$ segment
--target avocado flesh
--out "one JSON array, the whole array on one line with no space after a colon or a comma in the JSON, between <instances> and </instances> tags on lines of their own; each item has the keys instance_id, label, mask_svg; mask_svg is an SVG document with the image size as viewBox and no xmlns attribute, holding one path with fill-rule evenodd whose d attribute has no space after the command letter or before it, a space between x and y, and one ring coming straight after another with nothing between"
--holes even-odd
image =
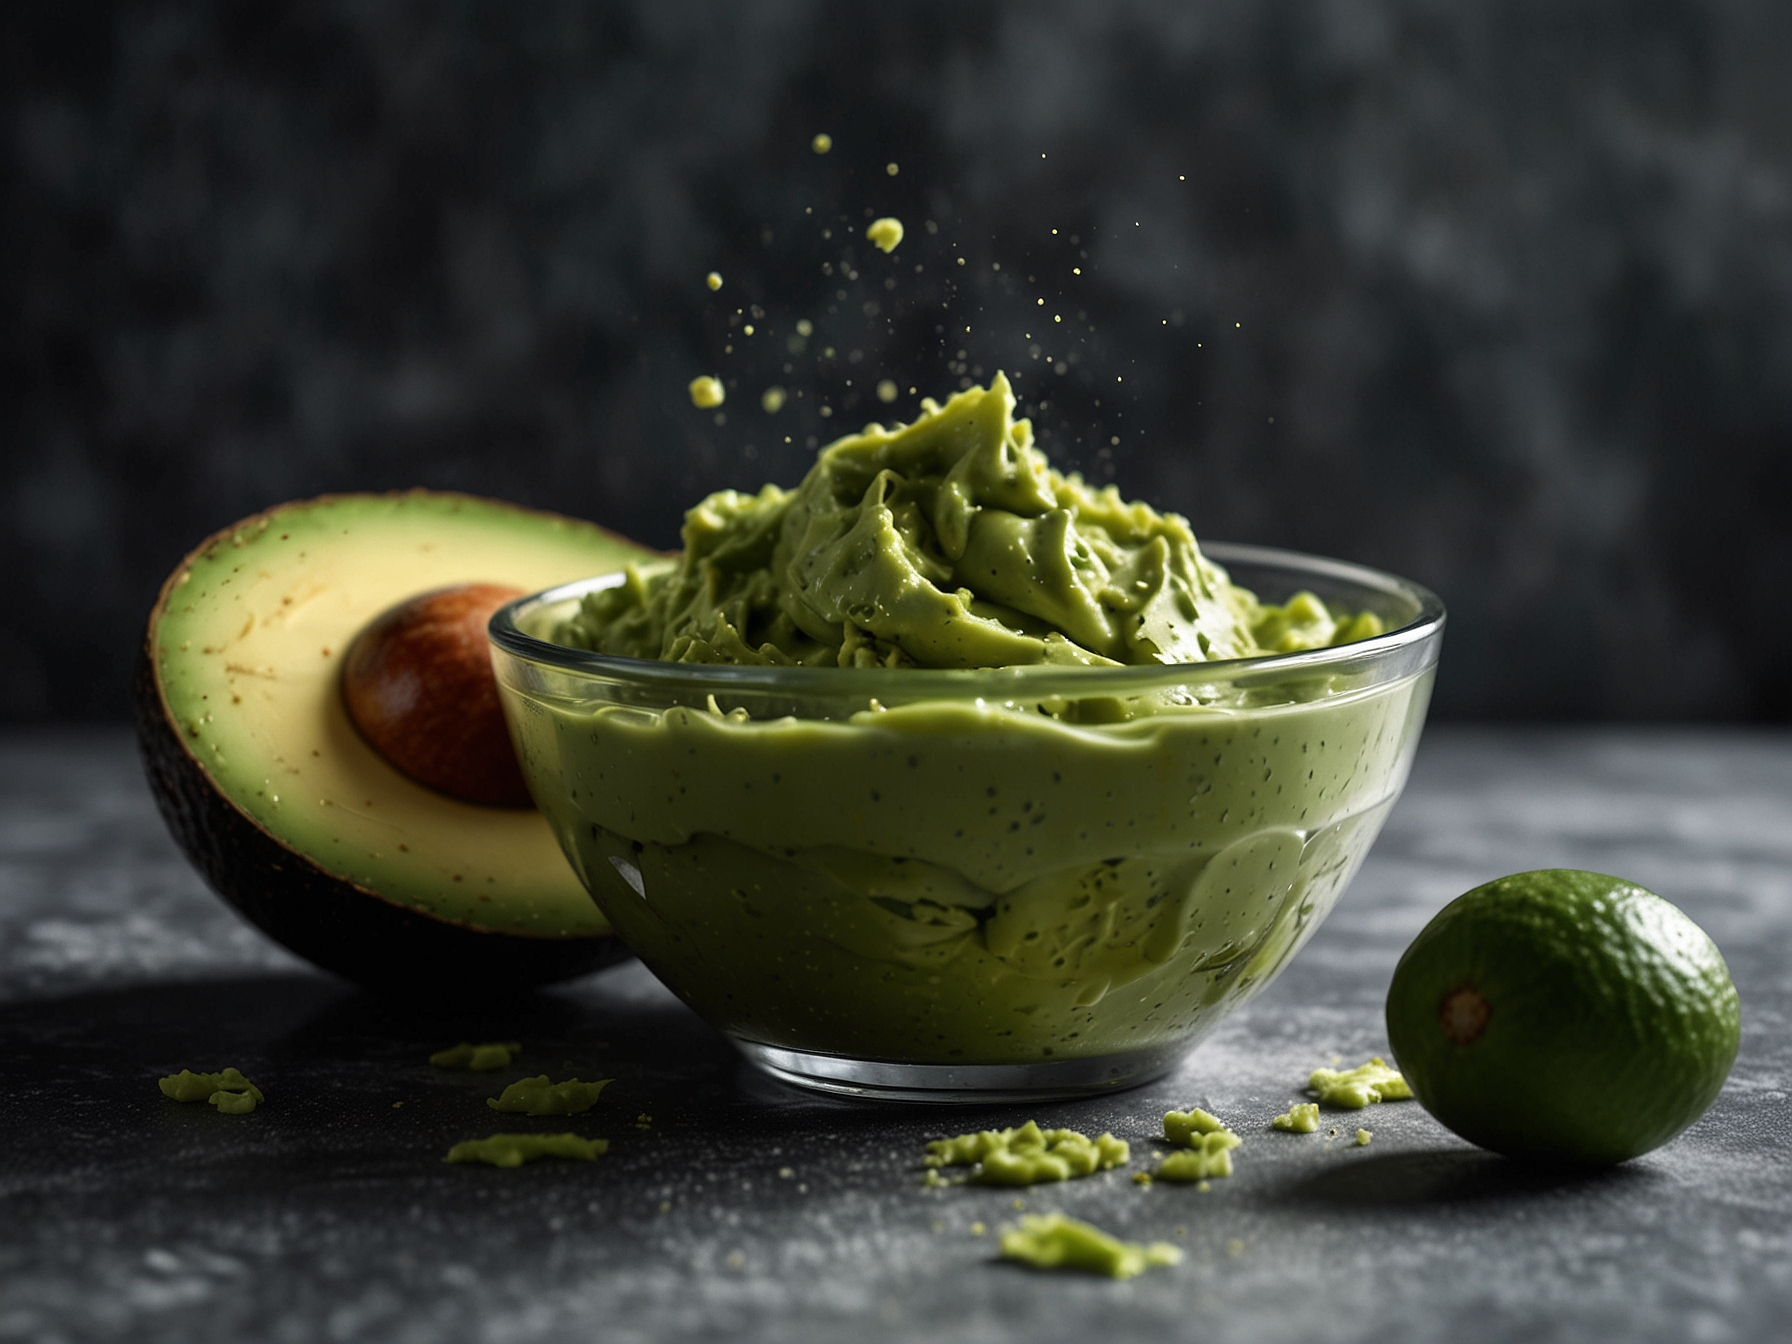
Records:
<instances>
[{"instance_id":1,"label":"avocado flesh","mask_svg":"<svg viewBox=\"0 0 1792 1344\"><path fill-rule=\"evenodd\" d=\"M466 804L417 784L388 764L354 731L338 687L341 661L354 635L383 610L422 591L467 582L495 582L533 591L615 568L648 552L593 525L469 496L416 491L389 495L343 495L281 506L222 531L193 552L171 576L150 619L139 708L145 751L165 817L214 885L255 922L297 952L359 980L423 975L407 927L453 963L465 960L472 973L528 950L493 946L519 940L600 944L587 950L539 948L542 975L521 967L511 979L551 979L621 955L621 948L537 812ZM465 955L435 947L445 933L472 935ZM225 807L222 815L206 815L208 791ZM223 835L244 821L257 834Z\"/></svg>"}]
</instances>

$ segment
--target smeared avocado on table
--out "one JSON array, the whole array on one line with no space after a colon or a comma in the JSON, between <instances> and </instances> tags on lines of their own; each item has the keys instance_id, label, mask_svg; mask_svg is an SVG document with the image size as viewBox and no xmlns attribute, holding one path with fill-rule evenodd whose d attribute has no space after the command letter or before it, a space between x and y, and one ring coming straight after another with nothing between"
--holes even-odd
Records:
<instances>
[{"instance_id":1,"label":"smeared avocado on table","mask_svg":"<svg viewBox=\"0 0 1792 1344\"><path fill-rule=\"evenodd\" d=\"M276 941L325 968L371 986L397 988L454 983L461 990L542 984L597 969L627 953L585 892L537 811L461 802L405 776L370 746L347 717L340 686L342 659L359 632L383 612L419 593L463 583L504 584L529 592L617 567L647 552L592 524L467 495L413 491L331 496L279 506L216 533L185 558L167 581L149 619L136 688L138 729L149 777L164 819L189 856L223 897Z\"/></svg>"}]
</instances>

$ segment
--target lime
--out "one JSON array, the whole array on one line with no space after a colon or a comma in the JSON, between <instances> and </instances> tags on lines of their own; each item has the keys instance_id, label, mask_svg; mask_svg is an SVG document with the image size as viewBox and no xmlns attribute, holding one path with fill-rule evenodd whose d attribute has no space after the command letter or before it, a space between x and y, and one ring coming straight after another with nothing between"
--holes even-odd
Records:
<instances>
[{"instance_id":1,"label":"lime","mask_svg":"<svg viewBox=\"0 0 1792 1344\"><path fill-rule=\"evenodd\" d=\"M1635 1157L1665 1143L1699 1117L1718 1093L1734 1061L1740 1037L1739 999L1724 960L1708 936L1671 902L1620 878L1561 868L1515 874L1473 889L1441 910L1403 955L1390 986L1386 1010L1389 1040L1401 1070L1423 1107L1468 1141L1517 1158L1609 1165Z\"/></svg>"}]
</instances>

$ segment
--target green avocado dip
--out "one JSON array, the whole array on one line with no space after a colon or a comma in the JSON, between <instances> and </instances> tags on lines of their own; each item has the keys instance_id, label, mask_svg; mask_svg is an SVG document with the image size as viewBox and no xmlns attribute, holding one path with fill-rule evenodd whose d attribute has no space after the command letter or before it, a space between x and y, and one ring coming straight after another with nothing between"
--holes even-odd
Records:
<instances>
[{"instance_id":1,"label":"green avocado dip","mask_svg":"<svg viewBox=\"0 0 1792 1344\"><path fill-rule=\"evenodd\" d=\"M1141 1244L1124 1242L1087 1223L1056 1213L1023 1217L1017 1227L1002 1232L1000 1239L1001 1255L1037 1268L1079 1270L1121 1279L1133 1278L1151 1267L1174 1265L1183 1258L1179 1248L1164 1242Z\"/></svg>"},{"instance_id":2,"label":"green avocado dip","mask_svg":"<svg viewBox=\"0 0 1792 1344\"><path fill-rule=\"evenodd\" d=\"M1040 1063L1178 1050L1270 979L1337 900L1402 786L1431 686L1429 663L1393 680L1267 671L1248 685L1236 659L1354 640L1380 631L1376 618L1332 611L1310 594L1268 607L1201 554L1186 522L1049 468L1001 377L893 429L874 427L828 446L799 487L713 495L687 514L682 557L624 573L574 606L554 607L542 635L578 649L653 661L638 685L629 669L504 680L513 735L542 809L600 907L644 963L709 1021L754 1046L937 1065ZM794 690L731 690L730 675L805 679Z\"/></svg>"},{"instance_id":3,"label":"green avocado dip","mask_svg":"<svg viewBox=\"0 0 1792 1344\"><path fill-rule=\"evenodd\" d=\"M1292 1104L1288 1112L1276 1115L1270 1122L1271 1128L1285 1132L1307 1134L1316 1132L1319 1127L1319 1108L1317 1103L1308 1102Z\"/></svg>"},{"instance_id":4,"label":"green avocado dip","mask_svg":"<svg viewBox=\"0 0 1792 1344\"><path fill-rule=\"evenodd\" d=\"M1201 1182L1213 1178L1231 1177L1233 1169L1230 1151L1242 1145L1242 1139L1216 1117L1199 1107L1186 1112L1171 1111L1165 1114L1163 1122L1166 1140L1181 1150L1166 1157L1154 1174L1156 1179L1173 1182Z\"/></svg>"},{"instance_id":5,"label":"green avocado dip","mask_svg":"<svg viewBox=\"0 0 1792 1344\"><path fill-rule=\"evenodd\" d=\"M521 1044L513 1042L474 1044L462 1042L454 1046L432 1053L428 1062L439 1069L464 1069L474 1071L490 1071L508 1067L514 1055L521 1051Z\"/></svg>"},{"instance_id":6,"label":"green avocado dip","mask_svg":"<svg viewBox=\"0 0 1792 1344\"><path fill-rule=\"evenodd\" d=\"M1359 1109L1382 1101L1412 1099L1413 1093L1401 1074L1386 1064L1382 1057L1372 1057L1369 1061L1351 1070L1341 1071L1325 1068L1315 1070L1310 1074L1308 1086L1317 1096L1319 1104L1340 1109Z\"/></svg>"},{"instance_id":7,"label":"green avocado dip","mask_svg":"<svg viewBox=\"0 0 1792 1344\"><path fill-rule=\"evenodd\" d=\"M160 1078L157 1083L163 1095L178 1102L208 1102L223 1114L248 1114L265 1101L265 1096L258 1087L232 1066L215 1073L198 1073L188 1070Z\"/></svg>"},{"instance_id":8,"label":"green avocado dip","mask_svg":"<svg viewBox=\"0 0 1792 1344\"><path fill-rule=\"evenodd\" d=\"M559 1084L551 1083L546 1074L513 1082L496 1098L489 1098L487 1103L492 1109L538 1116L582 1113L595 1105L603 1090L611 1080L606 1079L587 1084L575 1078Z\"/></svg>"},{"instance_id":9,"label":"green avocado dip","mask_svg":"<svg viewBox=\"0 0 1792 1344\"><path fill-rule=\"evenodd\" d=\"M1283 607L1264 606L1200 553L1187 521L1055 471L1033 443L1030 422L1013 420L1013 391L999 372L988 388L971 388L940 406L928 398L916 423L887 430L877 426L829 445L794 491L768 485L755 496L723 490L687 513L679 560L650 570L629 566L625 583L591 594L555 637L570 646L611 654L676 662L874 667L985 668L1043 663L1076 665L1183 664L1321 647L1382 633L1374 615L1338 616L1311 594L1299 594Z\"/></svg>"},{"instance_id":10,"label":"green avocado dip","mask_svg":"<svg viewBox=\"0 0 1792 1344\"><path fill-rule=\"evenodd\" d=\"M514 1168L529 1162L548 1157L588 1162L607 1152L609 1144L605 1139L585 1139L573 1133L548 1134L501 1133L478 1140L463 1141L452 1146L444 1161L454 1164L482 1163L503 1168Z\"/></svg>"},{"instance_id":11,"label":"green avocado dip","mask_svg":"<svg viewBox=\"0 0 1792 1344\"><path fill-rule=\"evenodd\" d=\"M1130 1158L1129 1144L1105 1132L1094 1139L1070 1129L1043 1129L1031 1120L1017 1128L969 1133L928 1143L924 1163L932 1177L939 1168L964 1165L972 1167L966 1183L1006 1186L1022 1186L1086 1176L1125 1164Z\"/></svg>"}]
</instances>

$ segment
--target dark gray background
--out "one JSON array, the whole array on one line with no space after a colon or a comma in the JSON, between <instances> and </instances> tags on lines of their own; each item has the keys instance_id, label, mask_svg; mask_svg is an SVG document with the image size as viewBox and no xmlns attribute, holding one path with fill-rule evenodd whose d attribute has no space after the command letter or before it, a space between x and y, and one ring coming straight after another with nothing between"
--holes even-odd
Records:
<instances>
[{"instance_id":1,"label":"dark gray background","mask_svg":"<svg viewBox=\"0 0 1792 1344\"><path fill-rule=\"evenodd\" d=\"M1778 0L1134 0L1110 4L640 3L7 5L0 27L7 166L0 273L0 562L14 581L0 639L0 720L120 717L133 637L161 576L202 535L268 503L321 491L425 485L481 491L588 516L657 545L673 545L681 507L703 491L798 476L811 443L886 412L866 391L885 375L927 394L1006 367L1058 459L1192 518L1198 533L1343 555L1395 569L1439 589L1453 612L1437 707L1442 715L1787 718L1792 681L1792 10ZM860 239L867 211L902 216L910 237L892 260ZM691 408L683 384L709 370L731 382L722 422ZM772 381L803 394L773 418L757 406ZM817 325L801 353L787 347L797 317Z\"/></svg>"}]
</instances>

